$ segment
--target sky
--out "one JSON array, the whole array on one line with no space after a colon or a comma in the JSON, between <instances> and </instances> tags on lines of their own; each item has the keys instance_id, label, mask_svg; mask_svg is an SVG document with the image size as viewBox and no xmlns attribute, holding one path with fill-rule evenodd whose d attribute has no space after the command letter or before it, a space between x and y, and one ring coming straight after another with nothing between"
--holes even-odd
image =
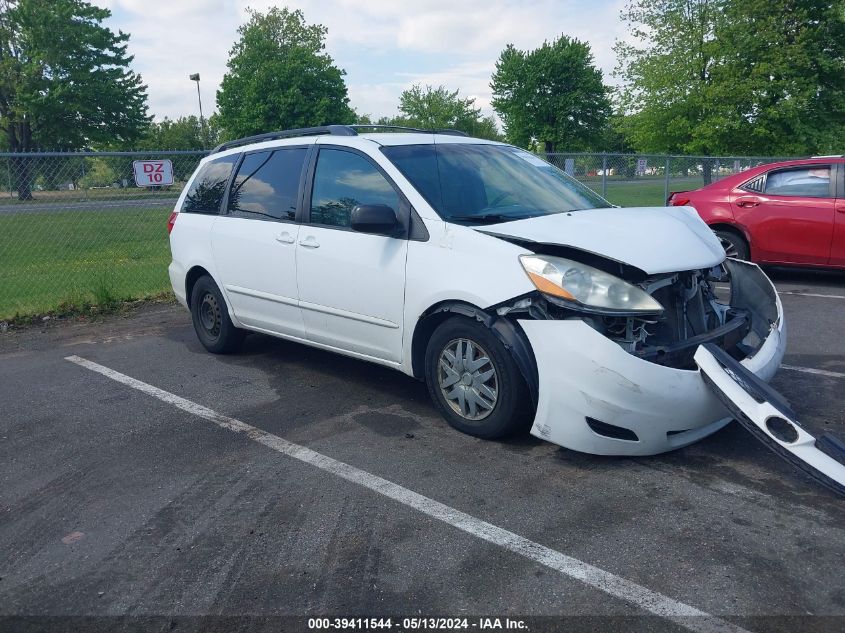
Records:
<instances>
[{"instance_id":1,"label":"sky","mask_svg":"<svg viewBox=\"0 0 845 633\"><path fill-rule=\"evenodd\" d=\"M327 26L326 50L344 71L351 104L358 113L377 117L396 115L400 92L416 83L458 89L463 97L473 97L485 115L492 114L490 80L499 54L509 42L526 51L564 34L590 43L597 66L604 72L606 83L615 83L611 75L616 62L612 47L616 39L625 38L626 30L618 15L626 0L308 0L290 0L284 4L265 0L89 0L112 11L107 26L130 34L129 51L134 56L133 69L140 73L148 87L150 113L158 119L198 113L196 86L187 76L200 72L203 114L208 117L215 110L215 95L226 69L229 52L237 37L237 27L246 21L247 7L263 11L274 5L302 9L308 22Z\"/></svg>"}]
</instances>

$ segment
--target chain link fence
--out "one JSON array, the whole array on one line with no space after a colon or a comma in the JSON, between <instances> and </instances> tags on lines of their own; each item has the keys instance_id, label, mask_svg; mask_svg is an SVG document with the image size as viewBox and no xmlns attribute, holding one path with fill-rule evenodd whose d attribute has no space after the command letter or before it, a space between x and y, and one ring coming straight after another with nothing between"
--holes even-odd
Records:
<instances>
[{"instance_id":1,"label":"chain link fence","mask_svg":"<svg viewBox=\"0 0 845 633\"><path fill-rule=\"evenodd\" d=\"M83 310L95 306L102 308L126 299L155 295L169 290L167 269L170 259L166 223L182 188L206 152L171 152L142 153L121 152L0 154L0 320L58 310ZM138 187L134 167L137 161L169 161L147 168L150 173L144 175L143 162L138 165L141 178L146 178L149 186Z\"/></svg>"},{"instance_id":2,"label":"chain link fence","mask_svg":"<svg viewBox=\"0 0 845 633\"><path fill-rule=\"evenodd\" d=\"M0 320L57 310L107 306L122 300L153 295L169 290L167 267L170 260L166 221L181 191L205 151L180 152L164 151L143 153L119 152L0 154ZM547 159L619 206L664 205L669 192L699 188L708 182L774 159L770 157L694 157L571 153L548 154ZM137 186L134 167L137 161L168 161L172 167L172 184Z\"/></svg>"},{"instance_id":3,"label":"chain link fence","mask_svg":"<svg viewBox=\"0 0 845 633\"><path fill-rule=\"evenodd\" d=\"M787 159L783 157L686 156L646 155L642 154L555 153L544 156L547 160L588 186L614 204L627 207L640 206L663 206L671 192L697 189L715 181L758 165Z\"/></svg>"}]
</instances>

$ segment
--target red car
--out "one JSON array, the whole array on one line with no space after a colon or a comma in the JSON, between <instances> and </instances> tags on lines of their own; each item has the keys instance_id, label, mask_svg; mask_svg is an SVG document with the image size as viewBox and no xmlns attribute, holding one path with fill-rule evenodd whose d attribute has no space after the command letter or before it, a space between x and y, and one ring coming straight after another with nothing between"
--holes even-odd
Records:
<instances>
[{"instance_id":1,"label":"red car","mask_svg":"<svg viewBox=\"0 0 845 633\"><path fill-rule=\"evenodd\" d=\"M671 193L666 205L693 207L723 242L728 255L760 263L845 268L845 157L839 156L785 161L762 165L728 177L696 190Z\"/></svg>"}]
</instances>

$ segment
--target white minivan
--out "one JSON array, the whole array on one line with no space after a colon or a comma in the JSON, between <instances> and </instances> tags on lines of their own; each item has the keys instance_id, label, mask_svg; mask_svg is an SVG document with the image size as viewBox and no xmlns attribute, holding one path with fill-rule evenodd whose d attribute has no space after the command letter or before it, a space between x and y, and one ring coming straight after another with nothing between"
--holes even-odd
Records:
<instances>
[{"instance_id":1,"label":"white minivan","mask_svg":"<svg viewBox=\"0 0 845 633\"><path fill-rule=\"evenodd\" d=\"M181 195L169 223L172 260L168 271L176 297L190 310L199 340L211 353L233 352L248 331L264 333L388 366L425 381L436 406L453 427L479 437L496 438L529 426L535 436L574 450L607 455L649 455L688 445L739 418L783 455L792 458L807 434L767 385L785 354L785 327L781 303L771 282L756 265L726 258L722 245L693 210L685 207L618 208L541 158L516 147L450 132L339 125L266 134L221 145L204 158ZM813 447L816 465L828 479L845 466Z\"/></svg>"}]
</instances>

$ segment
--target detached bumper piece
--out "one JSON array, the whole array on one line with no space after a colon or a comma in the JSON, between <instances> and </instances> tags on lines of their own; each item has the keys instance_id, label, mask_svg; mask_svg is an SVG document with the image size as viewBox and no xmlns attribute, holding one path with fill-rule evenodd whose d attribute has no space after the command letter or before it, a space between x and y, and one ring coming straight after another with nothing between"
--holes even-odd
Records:
<instances>
[{"instance_id":1,"label":"detached bumper piece","mask_svg":"<svg viewBox=\"0 0 845 633\"><path fill-rule=\"evenodd\" d=\"M740 424L771 450L794 466L841 495L845 496L845 443L833 436L826 434L816 439L801 426L794 413L781 395L721 349L709 342L698 347L695 358L705 382Z\"/></svg>"}]
</instances>

